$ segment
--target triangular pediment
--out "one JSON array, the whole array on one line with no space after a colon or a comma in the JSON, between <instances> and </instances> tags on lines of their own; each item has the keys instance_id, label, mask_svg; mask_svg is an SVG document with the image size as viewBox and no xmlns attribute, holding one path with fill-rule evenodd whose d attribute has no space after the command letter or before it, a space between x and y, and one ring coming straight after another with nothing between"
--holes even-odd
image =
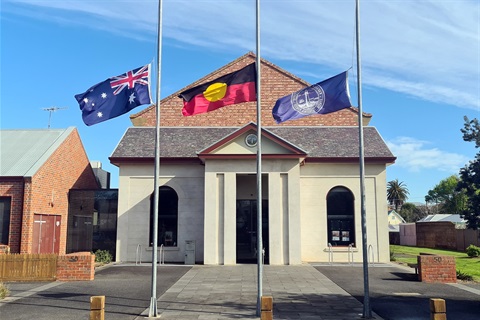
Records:
<instances>
[{"instance_id":1,"label":"triangular pediment","mask_svg":"<svg viewBox=\"0 0 480 320\"><path fill-rule=\"evenodd\" d=\"M234 157L239 159L250 158L255 158L257 154L257 146L258 142L257 135L258 126L254 123L250 123L245 126L223 138L198 153L201 159L213 158L217 159ZM298 147L285 140L265 129L262 129L262 138L261 142L262 158L306 158L306 152Z\"/></svg>"}]
</instances>

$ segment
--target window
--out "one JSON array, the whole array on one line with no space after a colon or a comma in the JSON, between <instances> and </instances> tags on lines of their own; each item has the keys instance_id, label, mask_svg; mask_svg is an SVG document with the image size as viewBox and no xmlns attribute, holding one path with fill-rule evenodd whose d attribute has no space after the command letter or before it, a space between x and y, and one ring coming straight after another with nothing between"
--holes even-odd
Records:
<instances>
[{"instance_id":1,"label":"window","mask_svg":"<svg viewBox=\"0 0 480 320\"><path fill-rule=\"evenodd\" d=\"M327 210L328 232L328 242L333 246L347 246L355 243L354 199L353 195L349 189L342 187L335 187L328 192L327 199Z\"/></svg>"},{"instance_id":2,"label":"window","mask_svg":"<svg viewBox=\"0 0 480 320\"><path fill-rule=\"evenodd\" d=\"M172 188L165 186L159 187L158 227L158 232L157 245L172 246L177 246L178 202L178 195ZM153 245L153 222L154 194L152 194L150 201L150 235L149 239L150 245Z\"/></svg>"},{"instance_id":3,"label":"window","mask_svg":"<svg viewBox=\"0 0 480 320\"><path fill-rule=\"evenodd\" d=\"M3 244L8 245L9 241L9 237L10 217L10 210L11 198L9 197L0 197L0 243Z\"/></svg>"}]
</instances>

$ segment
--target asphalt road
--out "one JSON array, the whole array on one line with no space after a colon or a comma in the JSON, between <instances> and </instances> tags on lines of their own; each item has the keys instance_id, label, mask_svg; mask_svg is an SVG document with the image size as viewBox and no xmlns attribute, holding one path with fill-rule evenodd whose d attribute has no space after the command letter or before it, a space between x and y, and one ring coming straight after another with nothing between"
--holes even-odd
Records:
<instances>
[{"instance_id":1,"label":"asphalt road","mask_svg":"<svg viewBox=\"0 0 480 320\"><path fill-rule=\"evenodd\" d=\"M455 285L419 282L414 272L407 268L388 265L379 265L368 268L368 293L371 309L385 320L430 320L429 298L436 298L445 299L448 320L480 320L480 284ZM365 293L363 264L352 266L335 266L323 265L314 267L358 300L363 303Z\"/></svg>"},{"instance_id":2,"label":"asphalt road","mask_svg":"<svg viewBox=\"0 0 480 320\"><path fill-rule=\"evenodd\" d=\"M13 297L16 294L29 294L28 296L6 303L0 303L0 320L53 320L57 319L80 320L89 319L90 309L90 296L105 296L105 320L115 320L134 319L150 306L151 290L151 266L124 266L111 266L96 271L94 281L27 283L7 283ZM183 276L192 267L184 266L159 266L157 270L157 298L159 297Z\"/></svg>"}]
</instances>

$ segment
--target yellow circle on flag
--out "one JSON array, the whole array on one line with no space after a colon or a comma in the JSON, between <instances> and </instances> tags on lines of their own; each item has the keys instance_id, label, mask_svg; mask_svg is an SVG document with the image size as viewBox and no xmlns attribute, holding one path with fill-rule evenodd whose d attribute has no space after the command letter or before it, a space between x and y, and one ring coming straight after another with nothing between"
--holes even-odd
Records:
<instances>
[{"instance_id":1,"label":"yellow circle on flag","mask_svg":"<svg viewBox=\"0 0 480 320\"><path fill-rule=\"evenodd\" d=\"M220 100L225 96L227 89L227 84L225 83L212 83L203 93L205 99L211 102L214 102Z\"/></svg>"}]
</instances>

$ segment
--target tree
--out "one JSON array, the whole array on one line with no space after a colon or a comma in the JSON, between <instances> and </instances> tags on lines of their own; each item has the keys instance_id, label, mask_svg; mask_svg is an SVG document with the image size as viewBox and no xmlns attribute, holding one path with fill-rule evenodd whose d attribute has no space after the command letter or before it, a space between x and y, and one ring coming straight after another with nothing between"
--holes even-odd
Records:
<instances>
[{"instance_id":1,"label":"tree","mask_svg":"<svg viewBox=\"0 0 480 320\"><path fill-rule=\"evenodd\" d=\"M421 219L426 216L426 213L422 211L422 210L412 203L404 203L401 208L399 214L404 218L406 222L415 222Z\"/></svg>"},{"instance_id":2,"label":"tree","mask_svg":"<svg viewBox=\"0 0 480 320\"><path fill-rule=\"evenodd\" d=\"M401 206L408 198L409 193L408 189L404 183L400 182L396 179L389 182L388 181L387 188L387 201L388 199L390 205L394 205L395 206L395 210L398 211L398 206Z\"/></svg>"},{"instance_id":3,"label":"tree","mask_svg":"<svg viewBox=\"0 0 480 320\"><path fill-rule=\"evenodd\" d=\"M446 214L462 214L466 207L467 197L464 190L458 189L457 191L457 187L460 181L460 179L457 175L453 175L449 177L440 181L433 189L428 191L428 195L425 197L425 201L430 204L434 203L437 209L437 213Z\"/></svg>"},{"instance_id":4,"label":"tree","mask_svg":"<svg viewBox=\"0 0 480 320\"><path fill-rule=\"evenodd\" d=\"M476 155L474 160L469 162L465 167L460 170L460 181L457 186L457 190L464 192L467 197L465 208L463 210L461 215L467 222L467 227L475 230L480 227L480 151ZM480 148L480 124L477 119L469 120L465 115L464 120L464 128L460 130L463 134L463 140L467 142L475 142L475 147Z\"/></svg>"}]
</instances>

